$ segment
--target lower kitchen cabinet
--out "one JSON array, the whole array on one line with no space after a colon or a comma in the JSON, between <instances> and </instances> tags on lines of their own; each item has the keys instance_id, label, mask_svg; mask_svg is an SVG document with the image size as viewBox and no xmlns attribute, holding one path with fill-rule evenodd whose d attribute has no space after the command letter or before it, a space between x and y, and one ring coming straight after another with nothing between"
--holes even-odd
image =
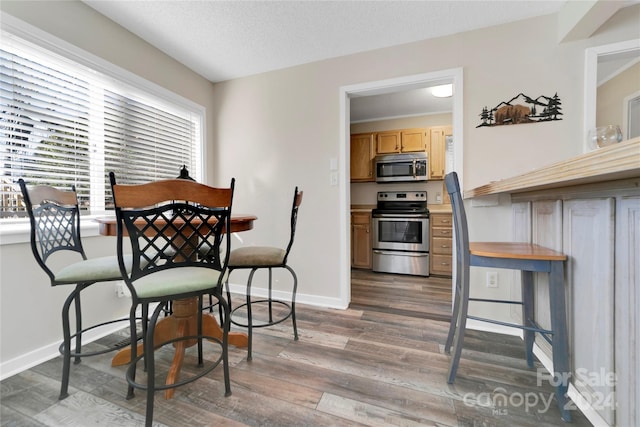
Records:
<instances>
[{"instance_id":1,"label":"lower kitchen cabinet","mask_svg":"<svg viewBox=\"0 0 640 427\"><path fill-rule=\"evenodd\" d=\"M351 217L351 266L354 268L371 269L372 265L371 212L352 212Z\"/></svg>"},{"instance_id":2,"label":"lower kitchen cabinet","mask_svg":"<svg viewBox=\"0 0 640 427\"><path fill-rule=\"evenodd\" d=\"M570 382L580 396L602 420L602 425L615 426L639 425L640 419L637 409L640 404L640 367L635 356L640 350L639 317L640 291L637 255L640 251L640 199L636 187L616 189L611 183L612 190L591 187L553 192L549 189L542 196L533 193L514 196L512 208L514 223L521 231L517 236L519 240L540 244L565 253L568 257L565 268L566 283L568 330L572 370ZM534 319L543 327L549 327L548 292L547 286L536 286ZM549 345L545 340L536 338L536 344L549 359L553 356ZM536 281L547 280L543 277L535 277Z\"/></svg>"},{"instance_id":3,"label":"lower kitchen cabinet","mask_svg":"<svg viewBox=\"0 0 640 427\"><path fill-rule=\"evenodd\" d=\"M434 275L452 277L452 215L449 213L432 213L430 216L430 275Z\"/></svg>"}]
</instances>

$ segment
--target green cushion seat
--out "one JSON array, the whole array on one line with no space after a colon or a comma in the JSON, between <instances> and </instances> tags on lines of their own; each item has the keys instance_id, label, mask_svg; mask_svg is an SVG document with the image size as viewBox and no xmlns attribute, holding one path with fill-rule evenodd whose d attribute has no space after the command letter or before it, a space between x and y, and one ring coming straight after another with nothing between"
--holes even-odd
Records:
<instances>
[{"instance_id":1,"label":"green cushion seat","mask_svg":"<svg viewBox=\"0 0 640 427\"><path fill-rule=\"evenodd\" d=\"M252 246L248 247L242 247L231 251L229 259L229 268L241 268L260 267L279 266L283 265L286 250L274 247L256 246Z\"/></svg>"},{"instance_id":2,"label":"green cushion seat","mask_svg":"<svg viewBox=\"0 0 640 427\"><path fill-rule=\"evenodd\" d=\"M117 280L122 279L117 256L107 256L80 261L66 266L55 274L55 281L61 283L74 283ZM133 258L129 255L124 258L128 265L131 265Z\"/></svg>"},{"instance_id":3,"label":"green cushion seat","mask_svg":"<svg viewBox=\"0 0 640 427\"><path fill-rule=\"evenodd\" d=\"M179 295L216 288L220 275L220 271L211 268L203 267L179 267L155 272L142 277L133 282L138 298L145 299L158 297L162 299L174 295ZM226 273L222 280L226 280Z\"/></svg>"}]
</instances>

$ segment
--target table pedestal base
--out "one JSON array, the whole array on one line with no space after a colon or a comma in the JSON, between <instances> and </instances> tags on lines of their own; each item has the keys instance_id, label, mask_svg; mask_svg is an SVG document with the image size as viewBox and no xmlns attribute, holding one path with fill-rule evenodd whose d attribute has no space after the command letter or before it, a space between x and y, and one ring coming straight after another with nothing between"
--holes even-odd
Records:
<instances>
[{"instance_id":1,"label":"table pedestal base","mask_svg":"<svg viewBox=\"0 0 640 427\"><path fill-rule=\"evenodd\" d=\"M173 301L173 311L172 315L159 320L154 331L154 347L157 348L171 340L180 337L197 335L197 317L199 308L197 298L187 299ZM175 354L165 384L174 384L177 380L184 357L186 348L196 345L196 339L174 342ZM203 313L202 319L203 335L212 336L222 340L223 332L216 319L208 313ZM131 360L131 347L126 347L119 351L112 359L112 366L120 366L129 364ZM237 332L228 332L228 343L237 347L248 347L248 338L245 333ZM169 399L173 396L175 388L165 390L165 398ZM143 343L138 343L137 348L138 357L144 354Z\"/></svg>"}]
</instances>

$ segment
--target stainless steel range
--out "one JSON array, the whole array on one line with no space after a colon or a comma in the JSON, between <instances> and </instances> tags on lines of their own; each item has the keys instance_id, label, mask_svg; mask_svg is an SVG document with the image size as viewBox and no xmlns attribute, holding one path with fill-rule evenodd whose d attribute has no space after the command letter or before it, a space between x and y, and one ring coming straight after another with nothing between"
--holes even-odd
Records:
<instances>
[{"instance_id":1,"label":"stainless steel range","mask_svg":"<svg viewBox=\"0 0 640 427\"><path fill-rule=\"evenodd\" d=\"M377 207L372 212L373 234L373 271L424 276L429 276L429 211L427 207L427 191L387 191L377 193Z\"/></svg>"}]
</instances>

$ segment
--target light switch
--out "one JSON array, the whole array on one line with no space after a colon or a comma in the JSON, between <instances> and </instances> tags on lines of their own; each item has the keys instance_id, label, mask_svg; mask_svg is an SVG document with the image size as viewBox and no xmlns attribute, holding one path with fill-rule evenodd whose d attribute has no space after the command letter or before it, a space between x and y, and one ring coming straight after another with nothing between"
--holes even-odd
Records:
<instances>
[{"instance_id":1,"label":"light switch","mask_svg":"<svg viewBox=\"0 0 640 427\"><path fill-rule=\"evenodd\" d=\"M335 186L338 185L338 173L336 172L331 172L330 175L330 184L331 186Z\"/></svg>"},{"instance_id":2,"label":"light switch","mask_svg":"<svg viewBox=\"0 0 640 427\"><path fill-rule=\"evenodd\" d=\"M330 170L332 171L336 171L338 168L338 162L337 158L330 158Z\"/></svg>"}]
</instances>

